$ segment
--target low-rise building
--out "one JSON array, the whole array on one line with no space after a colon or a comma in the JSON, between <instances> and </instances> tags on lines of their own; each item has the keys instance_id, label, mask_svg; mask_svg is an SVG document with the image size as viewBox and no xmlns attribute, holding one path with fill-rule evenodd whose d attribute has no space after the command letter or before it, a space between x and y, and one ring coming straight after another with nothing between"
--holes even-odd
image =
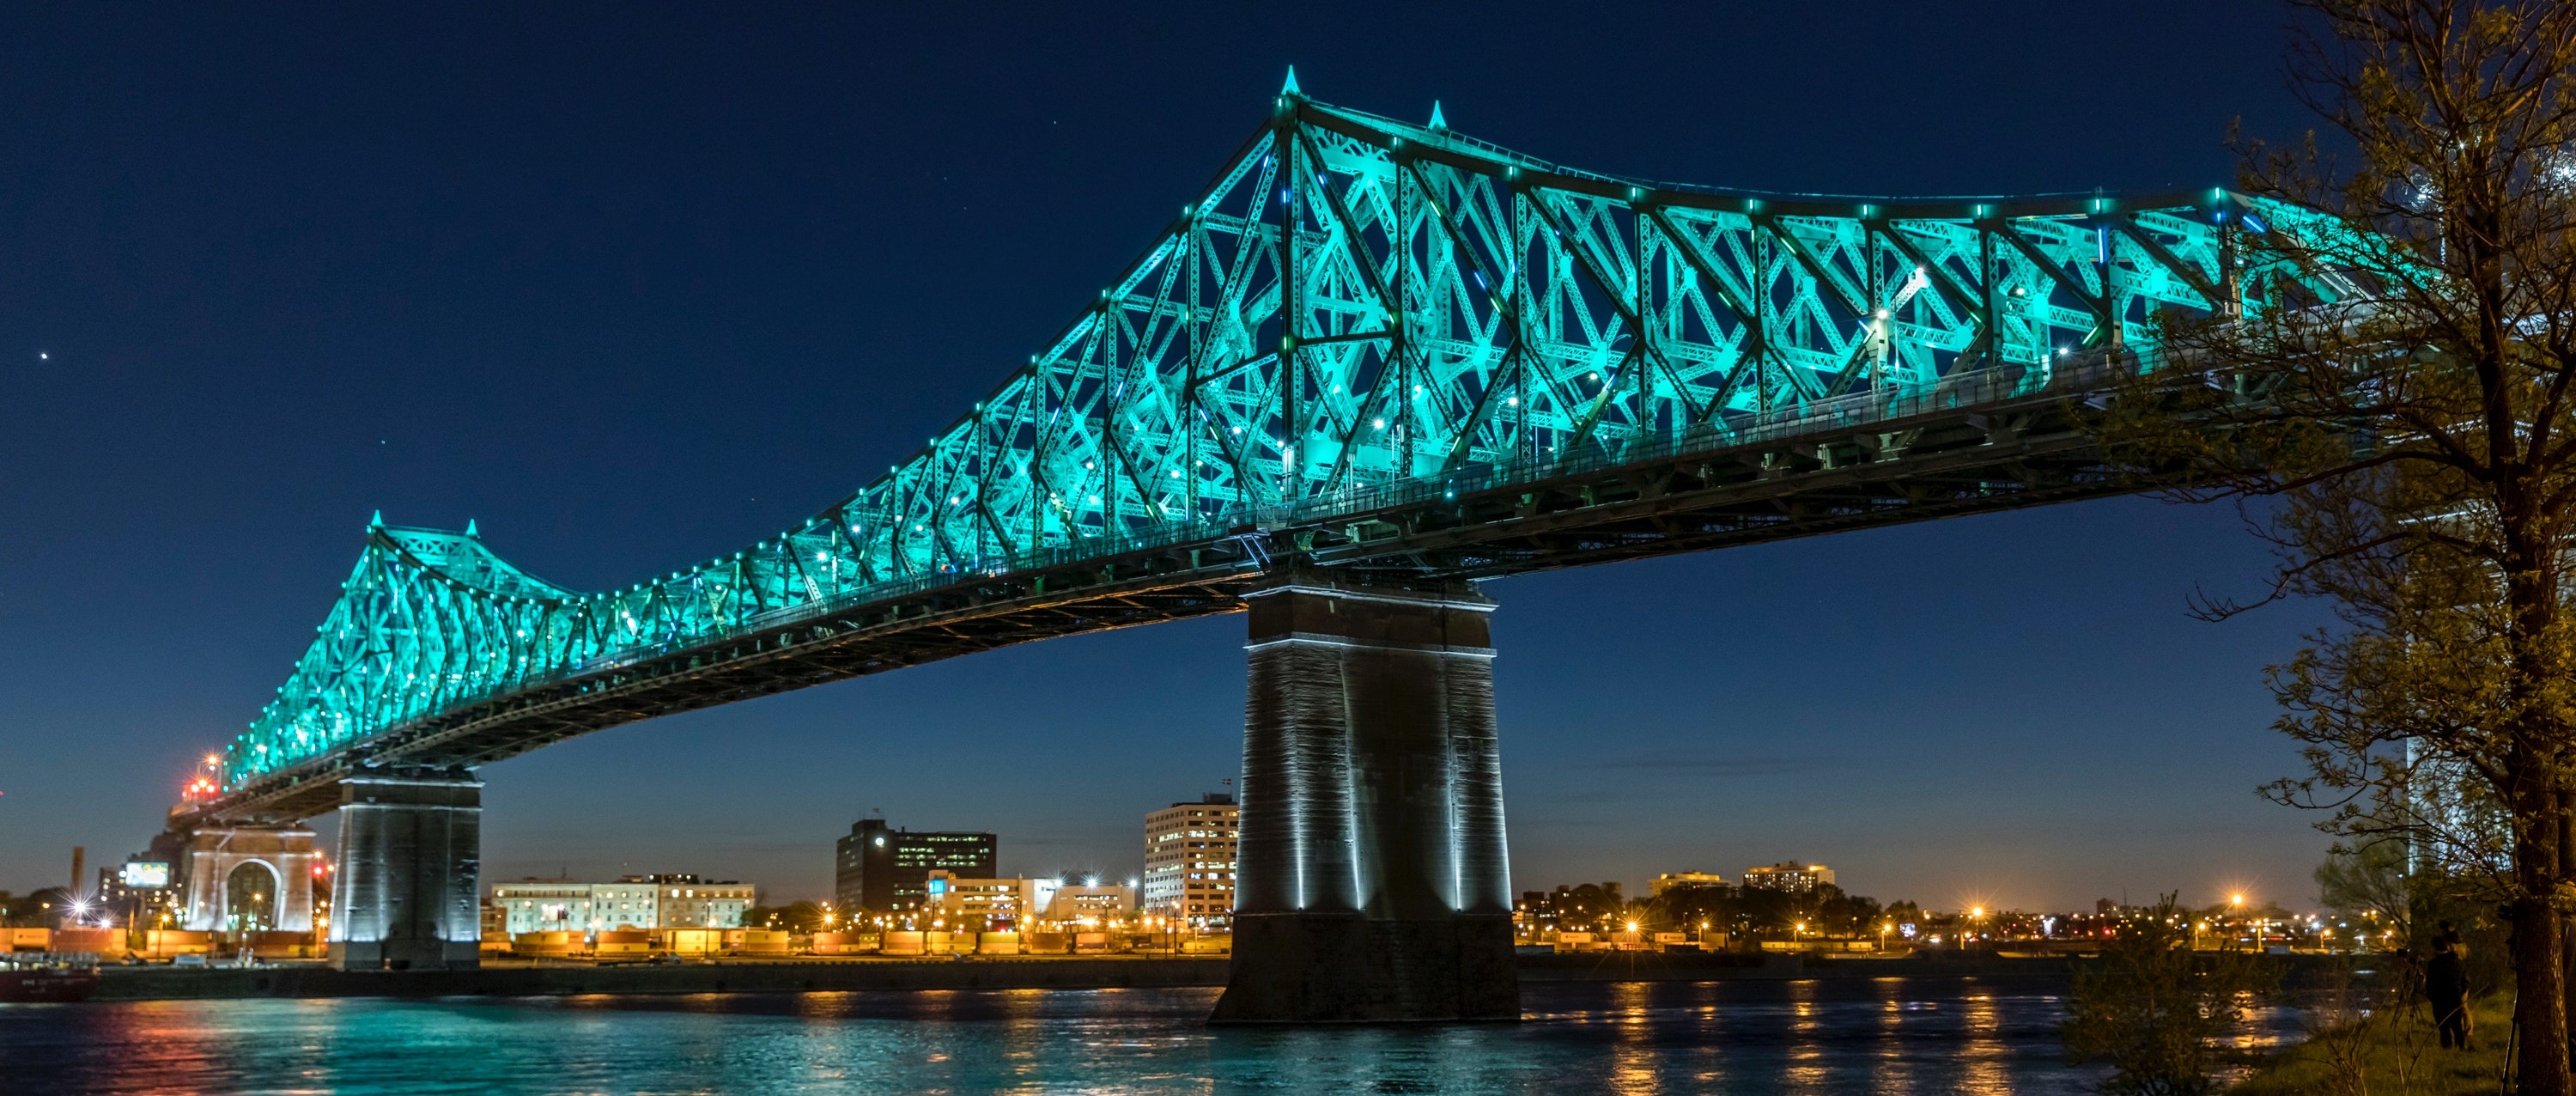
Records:
<instances>
[{"instance_id":1,"label":"low-rise building","mask_svg":"<svg viewBox=\"0 0 2576 1096\"><path fill-rule=\"evenodd\" d=\"M612 883L592 883L566 879L528 879L491 885L487 901L506 933L555 932L591 933L669 928L737 928L755 899L755 886L732 881L705 881L692 874L627 875Z\"/></svg>"},{"instance_id":2,"label":"low-rise building","mask_svg":"<svg viewBox=\"0 0 2576 1096\"><path fill-rule=\"evenodd\" d=\"M1088 920L1102 924L1120 922L1131 918L1139 912L1139 887L1132 885L1078 885L1066 884L1056 888L1042 915L1047 920L1062 923Z\"/></svg>"},{"instance_id":3,"label":"low-rise building","mask_svg":"<svg viewBox=\"0 0 2576 1096\"><path fill-rule=\"evenodd\" d=\"M924 912L996 931L1017 925L1045 910L1057 883L1051 879L985 878L962 877L945 870L931 870L926 877Z\"/></svg>"},{"instance_id":4,"label":"low-rise building","mask_svg":"<svg viewBox=\"0 0 2576 1096\"><path fill-rule=\"evenodd\" d=\"M974 878L957 876L944 871L932 871L925 882L929 898L926 909L948 919L994 931L1036 922L1060 923L1088 919L1100 923L1122 922L1136 915L1138 889L1132 885L1069 884L1054 878Z\"/></svg>"},{"instance_id":5,"label":"low-rise building","mask_svg":"<svg viewBox=\"0 0 2576 1096\"><path fill-rule=\"evenodd\" d=\"M1712 888L1724 889L1729 884L1717 873L1693 871L1658 874L1650 884L1650 898L1660 898L1670 892L1689 889Z\"/></svg>"},{"instance_id":6,"label":"low-rise building","mask_svg":"<svg viewBox=\"0 0 2576 1096\"><path fill-rule=\"evenodd\" d=\"M1625 913L1626 904L1619 881L1605 881L1598 884L1559 885L1551 892L1525 891L1515 908L1515 920L1522 935L1535 935L1567 931L1601 931Z\"/></svg>"},{"instance_id":7,"label":"low-rise building","mask_svg":"<svg viewBox=\"0 0 2576 1096\"><path fill-rule=\"evenodd\" d=\"M650 884L659 888L656 903L659 918L655 928L741 928L744 914L757 902L755 885L729 880L707 880L693 874L666 873L621 877L621 882Z\"/></svg>"}]
</instances>

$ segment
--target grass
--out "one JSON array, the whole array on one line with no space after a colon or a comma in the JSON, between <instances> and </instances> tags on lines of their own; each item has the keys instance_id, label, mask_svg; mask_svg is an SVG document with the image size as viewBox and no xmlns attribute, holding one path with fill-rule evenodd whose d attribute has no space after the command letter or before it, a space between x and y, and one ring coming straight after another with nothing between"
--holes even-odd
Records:
<instances>
[{"instance_id":1,"label":"grass","mask_svg":"<svg viewBox=\"0 0 2576 1096\"><path fill-rule=\"evenodd\" d=\"M2322 1027L2263 1063L2255 1073L2227 1091L2234 1096L2492 1096L2498 1093L2510 1029L2510 1000L2502 993L2479 998L2471 1003L2473 1050L2463 1051L2440 1048L2426 1006L2421 1000L2402 1010Z\"/></svg>"}]
</instances>

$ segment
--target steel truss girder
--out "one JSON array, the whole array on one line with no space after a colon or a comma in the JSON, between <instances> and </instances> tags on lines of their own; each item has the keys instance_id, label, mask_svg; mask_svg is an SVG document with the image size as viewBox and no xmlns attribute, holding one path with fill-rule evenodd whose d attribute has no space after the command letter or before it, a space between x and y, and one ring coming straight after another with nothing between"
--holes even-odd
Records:
<instances>
[{"instance_id":1,"label":"steel truss girder","mask_svg":"<svg viewBox=\"0 0 2576 1096\"><path fill-rule=\"evenodd\" d=\"M617 722L1085 628L1227 609L1228 578L1193 577L1155 604L1065 598L1066 572L1188 551L1258 570L1258 552L1304 552L1339 566L1479 577L2114 490L2066 436L2021 448L1957 444L1968 412L2065 398L2081 364L2150 362L2153 312L2261 309L2262 299L2212 300L2260 280L2236 248L2240 231L2299 231L2313 215L2235 193L1887 201L1758 195L1624 179L1560 167L1457 135L1290 96L1150 245L1048 344L966 415L849 497L743 550L619 590L578 594L532 578L482 549L478 535L376 526L338 601L279 695L225 751L226 813L302 810L316 779L395 756L470 765ZM877 621L795 654L757 659L763 637L811 621ZM1860 445L1850 424L1907 421L1932 416ZM715 657L723 673L671 668Z\"/></svg>"}]
</instances>

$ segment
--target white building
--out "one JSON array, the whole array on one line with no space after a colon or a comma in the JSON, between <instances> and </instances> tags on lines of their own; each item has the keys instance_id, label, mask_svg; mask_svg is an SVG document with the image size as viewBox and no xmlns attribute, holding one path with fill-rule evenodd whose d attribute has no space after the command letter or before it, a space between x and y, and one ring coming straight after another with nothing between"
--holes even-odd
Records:
<instances>
[{"instance_id":1,"label":"white building","mask_svg":"<svg viewBox=\"0 0 2576 1096\"><path fill-rule=\"evenodd\" d=\"M587 932L658 928L655 885L631 883L588 883L565 880L527 880L491 885L488 901L501 911L504 931L511 934L552 931Z\"/></svg>"},{"instance_id":2,"label":"white building","mask_svg":"<svg viewBox=\"0 0 2576 1096\"><path fill-rule=\"evenodd\" d=\"M569 880L526 880L491 885L487 902L499 910L506 933L556 931L587 932L686 927L737 928L754 900L755 886L730 881L709 882L687 875L626 876L614 883L588 883Z\"/></svg>"},{"instance_id":3,"label":"white building","mask_svg":"<svg viewBox=\"0 0 2576 1096\"><path fill-rule=\"evenodd\" d=\"M1142 889L1145 912L1172 919L1198 929L1223 931L1229 927L1234 900L1240 809L1229 794L1211 794L1196 802L1182 802L1147 814L1145 870Z\"/></svg>"},{"instance_id":4,"label":"white building","mask_svg":"<svg viewBox=\"0 0 2576 1096\"><path fill-rule=\"evenodd\" d=\"M735 881L710 881L687 873L620 877L621 881L653 884L659 887L657 906L660 919L655 927L672 928L742 928L743 917L756 902L756 886Z\"/></svg>"}]
</instances>

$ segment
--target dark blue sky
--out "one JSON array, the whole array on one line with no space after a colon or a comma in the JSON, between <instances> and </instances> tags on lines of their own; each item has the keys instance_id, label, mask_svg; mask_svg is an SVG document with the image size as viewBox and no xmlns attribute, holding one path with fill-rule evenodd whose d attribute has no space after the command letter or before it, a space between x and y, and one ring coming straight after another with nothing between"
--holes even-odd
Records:
<instances>
[{"instance_id":1,"label":"dark blue sky","mask_svg":"<svg viewBox=\"0 0 2576 1096\"><path fill-rule=\"evenodd\" d=\"M2306 127L2278 76L2282 12L2246 1L1916 3L1617 5L994 5L984 15L649 6L12 8L0 21L0 639L0 888L59 883L75 842L99 861L142 847L193 757L235 733L285 676L360 550L366 518L454 528L477 518L488 545L545 578L581 588L621 583L754 540L838 497L951 419L1069 319L1261 121L1287 64L1316 98L1407 118L1439 99L1458 130L1590 169L1764 189L1896 194L2198 187L2229 181L2228 122L2287 136ZM1814 858L1877 897L2032 906L2243 885L2297 905L2325 840L2250 789L2297 766L2258 679L2316 617L2297 606L2221 627L2185 619L2188 590L2255 584L2263 557L2226 512L2125 499L1494 583L1513 878L1519 887ZM1222 618L1038 645L602 733L487 769L486 875L683 870L761 881L786 898L827 892L830 839L872 806L899 825L998 830L1005 870L1138 869L1143 812L1217 787L1239 764L1241 618Z\"/></svg>"}]
</instances>

